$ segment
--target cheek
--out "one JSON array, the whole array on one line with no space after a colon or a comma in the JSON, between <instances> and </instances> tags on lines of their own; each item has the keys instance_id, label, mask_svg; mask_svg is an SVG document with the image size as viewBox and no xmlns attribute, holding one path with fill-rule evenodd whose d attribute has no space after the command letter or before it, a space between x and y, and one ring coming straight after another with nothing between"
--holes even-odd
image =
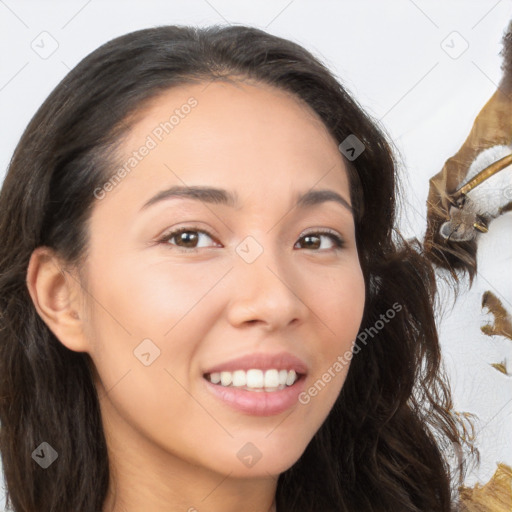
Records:
<instances>
[{"instance_id":1,"label":"cheek","mask_svg":"<svg viewBox=\"0 0 512 512\"><path fill-rule=\"evenodd\" d=\"M188 392L196 369L193 365L197 351L208 327L208 292L225 272L201 272L200 267L180 269L178 265L159 263L148 265L130 259L112 261L111 265L94 266L97 260L90 258L90 268L103 269L101 273L96 271L89 285L92 299L91 335L93 342L91 356L99 376L98 389L105 416L111 417L119 415L149 438L164 440L171 446L178 446L181 441L180 432L186 431L190 437L195 432L199 438L203 434L200 427L205 422L199 421L204 412L190 397ZM194 422L190 421L189 414L196 414L199 418Z\"/></svg>"},{"instance_id":2,"label":"cheek","mask_svg":"<svg viewBox=\"0 0 512 512\"><path fill-rule=\"evenodd\" d=\"M312 405L307 408L307 415L311 417L311 421L325 420L342 388L351 363L354 343L360 328L364 310L365 300L365 281L359 265L354 265L339 273L336 279L324 280L321 289L316 291L311 299L312 308L319 319L317 324L322 334L318 338L318 345L316 349L314 370L308 379L304 392L299 399L304 406Z\"/></svg>"},{"instance_id":3,"label":"cheek","mask_svg":"<svg viewBox=\"0 0 512 512\"><path fill-rule=\"evenodd\" d=\"M337 272L332 272L323 277L317 272L313 277L315 286L313 282L308 286L312 293L310 301L310 306L316 315L324 333L322 337L323 347L322 353L331 356L341 350L345 351L352 343L357 335L363 316L365 301L365 282L360 265L348 265Z\"/></svg>"},{"instance_id":4,"label":"cheek","mask_svg":"<svg viewBox=\"0 0 512 512\"><path fill-rule=\"evenodd\" d=\"M102 272L96 272L95 277L91 284L95 294L110 314L110 321L114 320L128 331L139 337L153 335L160 340L186 316L194 314L194 309L202 297L215 282L217 277L200 266L195 266L191 269L184 265L170 263L165 261L148 263L141 257L118 259L104 266Z\"/></svg>"},{"instance_id":5,"label":"cheek","mask_svg":"<svg viewBox=\"0 0 512 512\"><path fill-rule=\"evenodd\" d=\"M152 368L169 369L186 381L192 358L200 341L205 336L207 329L209 294L229 267L225 265L214 269L205 265L179 264L166 261L156 261L148 265L142 258L108 259L106 253L102 258L91 255L88 268L95 271L91 275L89 286L93 314L90 319L90 326L93 356L105 370L105 376L114 380L131 368L138 368L142 362L140 356L148 352Z\"/></svg>"}]
</instances>

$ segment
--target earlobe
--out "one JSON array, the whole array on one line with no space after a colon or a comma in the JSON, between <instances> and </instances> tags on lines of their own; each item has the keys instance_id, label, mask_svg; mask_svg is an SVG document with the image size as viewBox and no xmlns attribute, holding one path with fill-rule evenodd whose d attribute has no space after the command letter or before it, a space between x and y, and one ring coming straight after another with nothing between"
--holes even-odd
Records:
<instances>
[{"instance_id":1,"label":"earlobe","mask_svg":"<svg viewBox=\"0 0 512 512\"><path fill-rule=\"evenodd\" d=\"M51 248L45 247L38 247L32 252L27 271L27 286L35 308L38 314L58 339L70 350L81 352L88 351L81 312L80 291L80 284L63 267L59 259Z\"/></svg>"}]
</instances>

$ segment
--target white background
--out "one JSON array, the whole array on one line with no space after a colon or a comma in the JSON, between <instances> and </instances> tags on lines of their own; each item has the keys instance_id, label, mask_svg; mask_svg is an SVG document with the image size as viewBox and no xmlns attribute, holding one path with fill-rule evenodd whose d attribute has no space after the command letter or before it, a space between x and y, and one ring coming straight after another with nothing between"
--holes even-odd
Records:
<instances>
[{"instance_id":1,"label":"white background","mask_svg":"<svg viewBox=\"0 0 512 512\"><path fill-rule=\"evenodd\" d=\"M82 58L110 39L137 29L166 24L248 24L300 43L324 61L354 96L381 125L394 142L402 160L402 174L405 198L401 212L401 228L406 237L422 237L426 224L426 202L429 180L464 141L478 112L494 92L501 76L501 38L511 16L512 0L446 1L409 0L377 1L317 1L297 0L253 1L215 0L115 2L102 0L32 1L0 0L0 174L2 180L13 151L25 127L37 109L56 85ZM511 213L493 222L489 233L480 239L479 252L480 271L473 288L451 308L448 290L442 290L442 309L438 316L445 361L453 381L456 409L477 414L482 465L469 475L466 483L485 482L493 475L498 460L512 465L512 377L499 372L489 365L505 361L511 373L512 353L510 339L482 335L479 328L489 320L479 306L484 290L492 290L503 302L508 311L512 311L512 277L509 269L512 256ZM31 48L40 40L42 31L48 32L58 45L56 51L45 60ZM468 49L457 58L447 54L441 43L449 36L456 53L468 42Z\"/></svg>"}]
</instances>

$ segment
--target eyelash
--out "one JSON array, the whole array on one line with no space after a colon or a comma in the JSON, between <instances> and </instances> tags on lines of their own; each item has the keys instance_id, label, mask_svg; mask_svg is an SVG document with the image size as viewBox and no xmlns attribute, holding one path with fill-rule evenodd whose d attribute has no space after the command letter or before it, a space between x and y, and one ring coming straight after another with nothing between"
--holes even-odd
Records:
<instances>
[{"instance_id":1,"label":"eyelash","mask_svg":"<svg viewBox=\"0 0 512 512\"><path fill-rule=\"evenodd\" d=\"M345 247L345 241L334 231L325 229L323 230L309 232L302 234L299 240L305 237L313 235L321 235L328 236L333 241L335 246L333 249L323 250L318 250L314 249L312 250L317 252L338 251ZM207 231L191 227L183 227L166 234L156 242L162 244L169 245L169 241L176 236L182 233L192 232L205 234L213 240L215 238ZM186 248L174 245L174 248L181 252L185 253L198 252L199 248Z\"/></svg>"}]
</instances>

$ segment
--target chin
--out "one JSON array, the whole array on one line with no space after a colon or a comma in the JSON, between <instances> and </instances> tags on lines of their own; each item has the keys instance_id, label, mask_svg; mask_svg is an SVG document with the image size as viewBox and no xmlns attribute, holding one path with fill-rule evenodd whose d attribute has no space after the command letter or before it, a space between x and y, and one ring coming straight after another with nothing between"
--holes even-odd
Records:
<instances>
[{"instance_id":1,"label":"chin","mask_svg":"<svg viewBox=\"0 0 512 512\"><path fill-rule=\"evenodd\" d=\"M228 447L222 456L214 457L219 461L224 459L226 464L219 468L224 474L228 467L231 472L231 476L240 478L255 477L267 478L271 475L277 476L292 467L302 455L308 444L299 434L295 436L283 430L283 434L279 435L271 430L267 430L258 439L254 436L243 436L244 441L240 442L241 437L237 437L236 441L235 460L231 455L232 451Z\"/></svg>"}]
</instances>

